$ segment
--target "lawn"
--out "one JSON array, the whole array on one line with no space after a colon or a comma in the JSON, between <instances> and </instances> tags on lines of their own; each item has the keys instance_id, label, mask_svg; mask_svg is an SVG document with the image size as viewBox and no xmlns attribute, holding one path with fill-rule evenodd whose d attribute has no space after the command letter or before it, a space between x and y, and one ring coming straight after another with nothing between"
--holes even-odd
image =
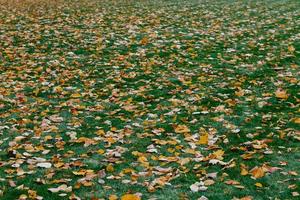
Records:
<instances>
[{"instance_id":1,"label":"lawn","mask_svg":"<svg viewBox=\"0 0 300 200\"><path fill-rule=\"evenodd\" d=\"M0 0L0 199L8 200L19 199L54 200L58 199L161 200L208 200L300 199L300 4L298 0L99 0Z\"/></svg>"}]
</instances>

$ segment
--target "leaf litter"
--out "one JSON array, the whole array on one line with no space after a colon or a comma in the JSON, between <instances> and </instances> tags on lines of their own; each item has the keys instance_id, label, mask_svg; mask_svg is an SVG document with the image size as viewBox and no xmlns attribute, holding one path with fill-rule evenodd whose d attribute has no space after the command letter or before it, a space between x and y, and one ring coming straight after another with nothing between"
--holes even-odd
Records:
<instances>
[{"instance_id":1,"label":"leaf litter","mask_svg":"<svg viewBox=\"0 0 300 200\"><path fill-rule=\"evenodd\" d=\"M299 149L300 131L299 104L300 100L299 87L299 2L290 0L254 1L249 3L242 1L163 1L61 1L30 0L20 1L13 0L8 3L0 0L0 69L1 73L0 94L0 174L0 196L6 199L49 199L53 198L76 199L115 199L132 200L161 198L165 192L170 198L191 199L255 199L258 197L287 199L299 196L299 169L296 165L300 158Z\"/></svg>"}]
</instances>

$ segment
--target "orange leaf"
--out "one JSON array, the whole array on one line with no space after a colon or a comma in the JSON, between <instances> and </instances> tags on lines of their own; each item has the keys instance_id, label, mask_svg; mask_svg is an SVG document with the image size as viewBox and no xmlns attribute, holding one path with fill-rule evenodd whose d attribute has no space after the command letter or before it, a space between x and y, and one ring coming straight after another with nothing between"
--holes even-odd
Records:
<instances>
[{"instance_id":1,"label":"orange leaf","mask_svg":"<svg viewBox=\"0 0 300 200\"><path fill-rule=\"evenodd\" d=\"M251 175L256 178L260 178L265 176L265 172L262 167L254 167L250 172Z\"/></svg>"},{"instance_id":2,"label":"orange leaf","mask_svg":"<svg viewBox=\"0 0 300 200\"><path fill-rule=\"evenodd\" d=\"M149 43L149 41L147 37L144 37L140 42L141 45L145 45Z\"/></svg>"},{"instance_id":3,"label":"orange leaf","mask_svg":"<svg viewBox=\"0 0 300 200\"><path fill-rule=\"evenodd\" d=\"M277 98L283 99L287 99L288 97L288 95L285 90L284 90L280 88L276 90L275 94Z\"/></svg>"},{"instance_id":4,"label":"orange leaf","mask_svg":"<svg viewBox=\"0 0 300 200\"><path fill-rule=\"evenodd\" d=\"M294 46L290 45L288 47L288 51L291 53L293 53L295 50Z\"/></svg>"},{"instance_id":5,"label":"orange leaf","mask_svg":"<svg viewBox=\"0 0 300 200\"><path fill-rule=\"evenodd\" d=\"M134 194L126 194L122 196L121 199L122 200L138 200L142 199L138 196Z\"/></svg>"},{"instance_id":6,"label":"orange leaf","mask_svg":"<svg viewBox=\"0 0 300 200\"><path fill-rule=\"evenodd\" d=\"M179 125L175 128L175 132L178 133L186 133L190 132L190 129L185 125Z\"/></svg>"},{"instance_id":7,"label":"orange leaf","mask_svg":"<svg viewBox=\"0 0 300 200\"><path fill-rule=\"evenodd\" d=\"M117 200L119 198L115 195L110 195L108 199L111 200Z\"/></svg>"},{"instance_id":8,"label":"orange leaf","mask_svg":"<svg viewBox=\"0 0 300 200\"><path fill-rule=\"evenodd\" d=\"M295 118L294 121L294 123L300 124L300 118Z\"/></svg>"}]
</instances>

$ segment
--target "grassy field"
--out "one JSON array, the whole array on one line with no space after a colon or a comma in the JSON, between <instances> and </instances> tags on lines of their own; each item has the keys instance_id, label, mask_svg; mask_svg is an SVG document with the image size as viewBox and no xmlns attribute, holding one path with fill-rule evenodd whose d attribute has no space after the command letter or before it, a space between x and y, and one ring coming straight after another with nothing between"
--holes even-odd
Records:
<instances>
[{"instance_id":1,"label":"grassy field","mask_svg":"<svg viewBox=\"0 0 300 200\"><path fill-rule=\"evenodd\" d=\"M225 200L229 199L254 200L266 199L283 200L300 198L300 69L300 1L296 0L235 0L164 0L111 0L58 0L54 1L38 0L0 0L0 199L43 199L47 200L64 199L98 199L121 200L158 199Z\"/></svg>"}]
</instances>

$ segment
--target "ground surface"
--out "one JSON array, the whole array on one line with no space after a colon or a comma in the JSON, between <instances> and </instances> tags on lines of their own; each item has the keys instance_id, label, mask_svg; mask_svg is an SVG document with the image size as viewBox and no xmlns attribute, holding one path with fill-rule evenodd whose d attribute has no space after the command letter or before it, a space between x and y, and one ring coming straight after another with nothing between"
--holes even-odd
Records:
<instances>
[{"instance_id":1,"label":"ground surface","mask_svg":"<svg viewBox=\"0 0 300 200\"><path fill-rule=\"evenodd\" d=\"M299 199L300 181L299 122L300 10L300 1L295 0L261 1L194 1L95 1L44 1L40 0L8 1L1 0L0 15L0 155L0 199L79 199L151 199L258 199Z\"/></svg>"}]
</instances>

